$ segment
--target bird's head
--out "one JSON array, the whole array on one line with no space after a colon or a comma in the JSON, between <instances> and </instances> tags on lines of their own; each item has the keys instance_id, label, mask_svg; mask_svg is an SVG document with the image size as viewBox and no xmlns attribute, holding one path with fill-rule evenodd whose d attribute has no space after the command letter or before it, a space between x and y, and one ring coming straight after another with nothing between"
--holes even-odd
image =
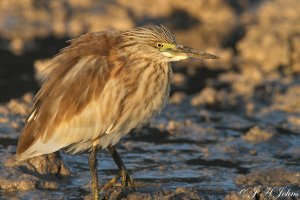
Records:
<instances>
[{"instance_id":1,"label":"bird's head","mask_svg":"<svg viewBox=\"0 0 300 200\"><path fill-rule=\"evenodd\" d=\"M182 60L188 58L193 58L212 59L218 59L219 57L212 54L207 53L204 51L199 51L192 48L181 45L173 44L162 42L157 42L155 46L159 51L161 55L167 58L168 58L169 61L177 61Z\"/></svg>"},{"instance_id":2,"label":"bird's head","mask_svg":"<svg viewBox=\"0 0 300 200\"><path fill-rule=\"evenodd\" d=\"M163 26L145 26L134 29L130 31L124 32L125 44L124 46L131 49L133 54L137 54L141 57L146 57L157 60L168 62L183 60L183 59L190 58L214 59L218 59L220 57L208 53L204 51L200 51L183 45L178 45L173 35L168 29Z\"/></svg>"}]
</instances>

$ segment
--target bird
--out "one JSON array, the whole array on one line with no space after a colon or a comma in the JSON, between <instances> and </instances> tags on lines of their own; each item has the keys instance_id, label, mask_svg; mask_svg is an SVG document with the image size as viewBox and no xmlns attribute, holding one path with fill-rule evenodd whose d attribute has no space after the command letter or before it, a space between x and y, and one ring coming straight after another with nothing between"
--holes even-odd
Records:
<instances>
[{"instance_id":1,"label":"bird","mask_svg":"<svg viewBox=\"0 0 300 200\"><path fill-rule=\"evenodd\" d=\"M69 45L61 50L52 59L48 68L50 72L35 97L32 109L26 120L18 141L16 156L19 162L37 156L54 152L63 149L72 154L81 152L89 151L89 165L91 173L91 192L93 199L99 199L99 193L97 169L97 149L108 149L119 170L118 174L104 186L108 187L115 184L120 178L122 187L130 186L134 188L134 181L130 176L115 146L123 136L129 133L132 129L141 127L149 122L151 118L159 114L168 101L173 72L170 63L188 58L218 59L219 57L204 51L200 51L177 43L173 34L164 25L148 25L120 31L111 30L87 33L69 41Z\"/></svg>"}]
</instances>

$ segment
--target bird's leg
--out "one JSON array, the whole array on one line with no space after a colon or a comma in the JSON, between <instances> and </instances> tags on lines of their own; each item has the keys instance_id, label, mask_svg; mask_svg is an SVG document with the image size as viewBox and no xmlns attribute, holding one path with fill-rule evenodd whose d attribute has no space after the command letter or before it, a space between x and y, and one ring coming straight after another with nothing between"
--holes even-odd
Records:
<instances>
[{"instance_id":1,"label":"bird's leg","mask_svg":"<svg viewBox=\"0 0 300 200\"><path fill-rule=\"evenodd\" d=\"M98 184L97 167L97 157L96 159L97 151L97 147L95 146L93 146L89 156L89 163L91 172L92 186L92 196L94 200L99 200Z\"/></svg>"},{"instance_id":2,"label":"bird's leg","mask_svg":"<svg viewBox=\"0 0 300 200\"><path fill-rule=\"evenodd\" d=\"M117 151L115 147L116 146L110 146L112 147L108 147L108 149L113 158L115 162L118 167L119 171L119 174L115 176L112 180L107 183L104 187L105 188L109 187L115 183L120 179L121 176L122 180L122 187L126 187L129 186L133 188L135 188L134 182L132 178L130 176L126 168Z\"/></svg>"}]
</instances>

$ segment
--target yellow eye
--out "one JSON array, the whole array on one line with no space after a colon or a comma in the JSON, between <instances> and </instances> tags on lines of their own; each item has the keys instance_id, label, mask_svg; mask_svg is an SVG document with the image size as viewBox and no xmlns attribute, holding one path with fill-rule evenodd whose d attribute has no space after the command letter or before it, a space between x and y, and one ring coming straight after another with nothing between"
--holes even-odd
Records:
<instances>
[{"instance_id":1,"label":"yellow eye","mask_svg":"<svg viewBox=\"0 0 300 200\"><path fill-rule=\"evenodd\" d=\"M163 44L159 43L158 44L157 42L156 47L161 48L163 47Z\"/></svg>"}]
</instances>

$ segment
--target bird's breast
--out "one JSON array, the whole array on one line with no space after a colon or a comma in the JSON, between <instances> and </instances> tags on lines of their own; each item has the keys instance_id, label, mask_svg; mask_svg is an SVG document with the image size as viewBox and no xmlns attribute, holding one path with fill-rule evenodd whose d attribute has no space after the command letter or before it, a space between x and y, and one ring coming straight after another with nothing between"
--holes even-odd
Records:
<instances>
[{"instance_id":1,"label":"bird's breast","mask_svg":"<svg viewBox=\"0 0 300 200\"><path fill-rule=\"evenodd\" d=\"M166 104L168 98L172 76L172 70L168 64L158 63L151 63L141 67L139 64L135 69L133 65L130 70L125 70L117 77L115 77L115 82L110 91L115 94L112 95L117 98L112 101L116 102L115 107L118 107L114 121L109 127L106 132L106 134L113 134L120 133L124 134L128 133L131 129L139 127L146 123L155 115L159 113Z\"/></svg>"}]
</instances>

